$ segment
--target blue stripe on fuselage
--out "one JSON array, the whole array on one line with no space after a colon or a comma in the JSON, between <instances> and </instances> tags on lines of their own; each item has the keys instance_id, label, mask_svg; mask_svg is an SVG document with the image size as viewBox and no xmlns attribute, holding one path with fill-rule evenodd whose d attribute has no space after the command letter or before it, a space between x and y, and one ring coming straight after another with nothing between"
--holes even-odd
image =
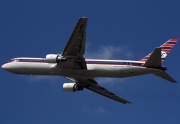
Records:
<instances>
[{"instance_id":1,"label":"blue stripe on fuselage","mask_svg":"<svg viewBox=\"0 0 180 124\"><path fill-rule=\"evenodd\" d=\"M142 64L143 63L134 62L124 61L120 62L122 61L103 61L97 60L99 61L93 60L88 60L87 59L86 64L97 64L112 65L126 65L137 66L141 66ZM47 63L46 60L47 59L23 59L19 58L21 59L13 59L16 60L18 62L34 62L43 63Z\"/></svg>"},{"instance_id":2,"label":"blue stripe on fuselage","mask_svg":"<svg viewBox=\"0 0 180 124\"><path fill-rule=\"evenodd\" d=\"M111 65L128 65L137 66L141 66L142 64L143 63L131 62L126 61L128 62L124 62L110 61L99 61L93 60L95 61L86 61L86 64L98 64Z\"/></svg>"}]
</instances>

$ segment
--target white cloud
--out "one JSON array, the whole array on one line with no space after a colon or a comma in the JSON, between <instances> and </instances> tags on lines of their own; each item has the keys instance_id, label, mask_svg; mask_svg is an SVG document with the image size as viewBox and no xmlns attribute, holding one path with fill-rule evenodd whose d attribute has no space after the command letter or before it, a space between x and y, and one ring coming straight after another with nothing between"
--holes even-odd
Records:
<instances>
[{"instance_id":1,"label":"white cloud","mask_svg":"<svg viewBox=\"0 0 180 124\"><path fill-rule=\"evenodd\" d=\"M88 42L86 48L85 58L94 59L132 59L133 57L133 52L126 46L118 46L106 45L106 46L104 45L97 47L99 49L92 49L93 44L90 43L92 42ZM120 83L127 82L128 79L122 78L96 78L96 81L100 84L108 84L108 86L114 86L114 85L118 86L119 84ZM115 87L118 88L119 90L119 87Z\"/></svg>"},{"instance_id":2,"label":"white cloud","mask_svg":"<svg viewBox=\"0 0 180 124\"><path fill-rule=\"evenodd\" d=\"M101 106L95 109L94 110L95 113L99 115L106 114L108 112L104 109L106 108L104 108Z\"/></svg>"},{"instance_id":3,"label":"white cloud","mask_svg":"<svg viewBox=\"0 0 180 124\"><path fill-rule=\"evenodd\" d=\"M95 115L93 114L100 116L107 114L107 110L101 106L94 108L90 108L86 106L84 106L80 109L82 109L82 111L88 114L92 114Z\"/></svg>"},{"instance_id":4,"label":"white cloud","mask_svg":"<svg viewBox=\"0 0 180 124\"><path fill-rule=\"evenodd\" d=\"M85 58L94 59L118 59L122 58L129 59L133 58L133 54L130 49L126 46L99 46L98 49L94 50L91 49L91 43L87 50L85 56Z\"/></svg>"},{"instance_id":5,"label":"white cloud","mask_svg":"<svg viewBox=\"0 0 180 124\"><path fill-rule=\"evenodd\" d=\"M30 75L32 76L28 76L28 78L27 78L30 83L33 83L44 82L44 81L53 83L58 82L58 76L49 76L35 75Z\"/></svg>"},{"instance_id":6,"label":"white cloud","mask_svg":"<svg viewBox=\"0 0 180 124\"><path fill-rule=\"evenodd\" d=\"M96 78L95 80L100 84L107 84L113 86L120 83L126 82L128 79L126 78Z\"/></svg>"}]
</instances>

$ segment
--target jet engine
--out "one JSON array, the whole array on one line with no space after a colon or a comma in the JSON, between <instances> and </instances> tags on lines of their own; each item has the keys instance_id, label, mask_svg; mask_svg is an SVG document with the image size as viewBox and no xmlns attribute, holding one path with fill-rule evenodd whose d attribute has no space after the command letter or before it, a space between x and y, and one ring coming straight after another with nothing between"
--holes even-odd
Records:
<instances>
[{"instance_id":1,"label":"jet engine","mask_svg":"<svg viewBox=\"0 0 180 124\"><path fill-rule=\"evenodd\" d=\"M83 87L79 86L78 87L76 83L64 83L63 86L63 91L68 92L73 92L83 90Z\"/></svg>"},{"instance_id":2,"label":"jet engine","mask_svg":"<svg viewBox=\"0 0 180 124\"><path fill-rule=\"evenodd\" d=\"M63 61L61 62L66 61L66 58L61 57L61 55L55 54L49 54L47 55L46 56L46 62L49 63L57 63Z\"/></svg>"}]
</instances>

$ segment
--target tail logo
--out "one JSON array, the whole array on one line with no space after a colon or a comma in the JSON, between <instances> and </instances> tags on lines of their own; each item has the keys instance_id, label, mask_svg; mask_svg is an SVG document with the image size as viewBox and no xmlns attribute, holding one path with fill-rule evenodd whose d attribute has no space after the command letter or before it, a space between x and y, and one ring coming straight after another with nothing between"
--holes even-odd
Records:
<instances>
[{"instance_id":1,"label":"tail logo","mask_svg":"<svg viewBox=\"0 0 180 124\"><path fill-rule=\"evenodd\" d=\"M166 52L162 51L161 52L161 58L166 58L167 54Z\"/></svg>"}]
</instances>

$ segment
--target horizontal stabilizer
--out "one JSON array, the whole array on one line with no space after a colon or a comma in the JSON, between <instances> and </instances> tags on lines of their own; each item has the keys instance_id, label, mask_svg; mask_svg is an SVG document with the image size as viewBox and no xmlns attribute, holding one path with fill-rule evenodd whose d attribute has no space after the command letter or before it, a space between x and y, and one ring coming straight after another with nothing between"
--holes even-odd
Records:
<instances>
[{"instance_id":1,"label":"horizontal stabilizer","mask_svg":"<svg viewBox=\"0 0 180 124\"><path fill-rule=\"evenodd\" d=\"M173 83L177 83L170 75L165 72L157 72L159 73L155 73L154 75L169 81Z\"/></svg>"},{"instance_id":2,"label":"horizontal stabilizer","mask_svg":"<svg viewBox=\"0 0 180 124\"><path fill-rule=\"evenodd\" d=\"M156 48L151 54L143 66L146 67L161 67L161 48Z\"/></svg>"}]
</instances>

